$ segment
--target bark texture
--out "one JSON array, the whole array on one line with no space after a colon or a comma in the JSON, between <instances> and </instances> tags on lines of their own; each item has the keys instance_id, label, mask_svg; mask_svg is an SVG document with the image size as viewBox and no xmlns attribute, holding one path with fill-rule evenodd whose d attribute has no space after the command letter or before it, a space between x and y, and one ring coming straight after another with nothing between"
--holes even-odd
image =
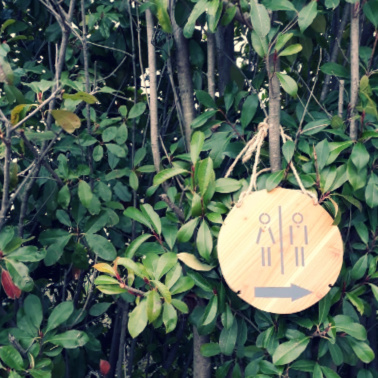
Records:
<instances>
[{"instance_id":1,"label":"bark texture","mask_svg":"<svg viewBox=\"0 0 378 378\"><path fill-rule=\"evenodd\" d=\"M159 143L158 139L159 135L158 120L158 110L157 87L156 64L155 46L152 44L154 29L154 22L152 14L150 9L146 9L147 37L149 74L150 90L150 99L149 103L150 117L150 126L151 146L154 164L156 171L159 172L160 168L160 159Z\"/></svg>"},{"instance_id":2,"label":"bark texture","mask_svg":"<svg viewBox=\"0 0 378 378\"><path fill-rule=\"evenodd\" d=\"M189 58L189 53L188 40L183 35L182 30L176 22L174 15L174 6L171 7L171 19L174 39L176 46L176 56L177 72L179 85L180 97L183 115L185 138L188 151L190 149L191 129L191 124L195 117L194 101L193 94L193 88L191 70Z\"/></svg>"},{"instance_id":3,"label":"bark texture","mask_svg":"<svg viewBox=\"0 0 378 378\"><path fill-rule=\"evenodd\" d=\"M201 345L205 344L210 342L209 336L198 335L198 329L193 325L193 353L194 351L193 358L193 377L200 378L211 378L211 362L210 358L206 358L201 355L200 349Z\"/></svg>"},{"instance_id":4,"label":"bark texture","mask_svg":"<svg viewBox=\"0 0 378 378\"><path fill-rule=\"evenodd\" d=\"M356 119L354 119L356 114L355 109L357 102L358 98L359 82L359 2L351 7L351 16L350 49L351 77L350 98L350 102L349 106L350 112L350 138L354 141L356 141L358 136L358 123Z\"/></svg>"},{"instance_id":5,"label":"bark texture","mask_svg":"<svg viewBox=\"0 0 378 378\"><path fill-rule=\"evenodd\" d=\"M279 72L280 66L278 57L274 57L274 54L267 59L267 68L269 79L269 153L271 170L274 172L281 170L281 158L280 135L280 107L281 103L280 86L279 81L275 73L275 72Z\"/></svg>"},{"instance_id":6,"label":"bark texture","mask_svg":"<svg viewBox=\"0 0 378 378\"><path fill-rule=\"evenodd\" d=\"M208 31L207 36L207 74L208 88L208 92L213 99L215 99L215 93L216 89L215 80L216 53L216 45L215 34Z\"/></svg>"}]
</instances>

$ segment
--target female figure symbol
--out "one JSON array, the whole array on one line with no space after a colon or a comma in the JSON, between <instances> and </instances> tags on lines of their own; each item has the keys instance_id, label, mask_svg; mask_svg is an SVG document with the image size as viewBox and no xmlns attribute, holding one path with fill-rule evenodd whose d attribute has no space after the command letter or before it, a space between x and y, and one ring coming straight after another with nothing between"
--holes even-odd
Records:
<instances>
[{"instance_id":1,"label":"female figure symbol","mask_svg":"<svg viewBox=\"0 0 378 378\"><path fill-rule=\"evenodd\" d=\"M270 240L269 244L275 244L275 240L270 226L269 225L271 219L269 215L266 213L262 213L259 217L260 225L261 223L257 237L256 244L260 244L261 236L268 231L269 236ZM269 246L262 246L261 249L261 260L262 266L271 266L271 247ZM267 241L262 241L263 245L265 245Z\"/></svg>"},{"instance_id":2,"label":"female figure symbol","mask_svg":"<svg viewBox=\"0 0 378 378\"><path fill-rule=\"evenodd\" d=\"M290 244L295 246L295 256L296 266L300 266L305 267L305 262L304 245L308 245L308 238L307 225L301 225L303 221L303 215L297 212L292 215L292 220L295 225L290 225ZM303 238L302 235L302 227L303 229Z\"/></svg>"}]
</instances>

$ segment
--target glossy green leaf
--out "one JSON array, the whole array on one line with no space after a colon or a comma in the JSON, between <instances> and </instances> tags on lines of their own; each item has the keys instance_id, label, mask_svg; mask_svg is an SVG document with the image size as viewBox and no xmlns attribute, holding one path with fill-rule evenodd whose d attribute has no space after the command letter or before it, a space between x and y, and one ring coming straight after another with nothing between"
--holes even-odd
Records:
<instances>
[{"instance_id":1,"label":"glossy green leaf","mask_svg":"<svg viewBox=\"0 0 378 378\"><path fill-rule=\"evenodd\" d=\"M215 267L210 265L200 262L194 254L182 252L177 254L177 258L190 268L197 271L209 271L213 269Z\"/></svg>"},{"instance_id":2,"label":"glossy green leaf","mask_svg":"<svg viewBox=\"0 0 378 378\"><path fill-rule=\"evenodd\" d=\"M129 119L133 119L138 117L142 115L146 109L146 103L142 102L140 102L135 104L134 104L130 110L128 116Z\"/></svg>"},{"instance_id":3,"label":"glossy green leaf","mask_svg":"<svg viewBox=\"0 0 378 378\"><path fill-rule=\"evenodd\" d=\"M306 337L301 339L295 340L291 340L283 343L278 346L273 355L273 363L276 365L285 365L293 361L299 357L306 348L310 341L310 337Z\"/></svg>"},{"instance_id":4,"label":"glossy green leaf","mask_svg":"<svg viewBox=\"0 0 378 378\"><path fill-rule=\"evenodd\" d=\"M251 35L252 43L253 48L260 57L263 58L267 55L268 51L268 45L267 38L265 37L261 37L257 32L253 31L252 31Z\"/></svg>"},{"instance_id":5,"label":"glossy green leaf","mask_svg":"<svg viewBox=\"0 0 378 378\"><path fill-rule=\"evenodd\" d=\"M279 53L279 55L280 57L285 56L290 56L299 53L301 50L302 52L302 45L300 44L294 44L289 46Z\"/></svg>"},{"instance_id":6,"label":"glossy green leaf","mask_svg":"<svg viewBox=\"0 0 378 378\"><path fill-rule=\"evenodd\" d=\"M148 217L139 210L131 206L125 210L123 214L128 217L142 224L143 224L152 230L153 228L150 221L149 217ZM146 214L146 210L145 208L145 212Z\"/></svg>"},{"instance_id":7,"label":"glossy green leaf","mask_svg":"<svg viewBox=\"0 0 378 378\"><path fill-rule=\"evenodd\" d=\"M376 0L371 0L364 4L363 11L368 20L373 24L375 29L378 29L378 1Z\"/></svg>"},{"instance_id":8,"label":"glossy green leaf","mask_svg":"<svg viewBox=\"0 0 378 378\"><path fill-rule=\"evenodd\" d=\"M163 306L163 322L165 326L166 330L166 334L171 332L176 328L177 320L177 312L173 306L172 304L165 302Z\"/></svg>"},{"instance_id":9,"label":"glossy green leaf","mask_svg":"<svg viewBox=\"0 0 378 378\"><path fill-rule=\"evenodd\" d=\"M251 0L250 4L251 8L251 19L253 28L260 37L264 37L269 33L270 29L270 18L268 13L266 9L263 4L258 4L257 0Z\"/></svg>"},{"instance_id":10,"label":"glossy green leaf","mask_svg":"<svg viewBox=\"0 0 378 378\"><path fill-rule=\"evenodd\" d=\"M255 94L250 94L245 100L243 104L240 121L243 128L244 129L248 126L253 119L255 115L259 105L259 100L257 95Z\"/></svg>"},{"instance_id":11,"label":"glossy green leaf","mask_svg":"<svg viewBox=\"0 0 378 378\"><path fill-rule=\"evenodd\" d=\"M311 25L317 15L317 1L315 0L311 0L309 4L302 8L298 15L298 24L300 29L302 33Z\"/></svg>"},{"instance_id":12,"label":"glossy green leaf","mask_svg":"<svg viewBox=\"0 0 378 378\"><path fill-rule=\"evenodd\" d=\"M277 73L276 71L276 75L279 80L280 83L285 92L286 92L291 95L291 96L296 97L298 91L298 87L296 81L289 76L285 74Z\"/></svg>"},{"instance_id":13,"label":"glossy green leaf","mask_svg":"<svg viewBox=\"0 0 378 378\"><path fill-rule=\"evenodd\" d=\"M186 242L190 240L194 233L194 231L199 222L199 218L194 218L182 226L179 230L177 234L177 240L180 242Z\"/></svg>"},{"instance_id":14,"label":"glossy green leaf","mask_svg":"<svg viewBox=\"0 0 378 378\"><path fill-rule=\"evenodd\" d=\"M350 158L355 166L358 170L362 170L368 164L370 157L370 156L363 143L356 143L354 147L353 148Z\"/></svg>"},{"instance_id":15,"label":"glossy green leaf","mask_svg":"<svg viewBox=\"0 0 378 378\"><path fill-rule=\"evenodd\" d=\"M9 345L10 346L2 346L0 349L0 357L4 364L9 367L16 370L23 370L23 360L21 355L20 354L13 346Z\"/></svg>"},{"instance_id":16,"label":"glossy green leaf","mask_svg":"<svg viewBox=\"0 0 378 378\"><path fill-rule=\"evenodd\" d=\"M167 1L163 0L155 0L153 1L155 5L157 10L156 13L157 19L158 17L159 24L166 33L172 33L172 27L170 19L167 8L168 4Z\"/></svg>"},{"instance_id":17,"label":"glossy green leaf","mask_svg":"<svg viewBox=\"0 0 378 378\"><path fill-rule=\"evenodd\" d=\"M368 344L362 341L359 341L354 339L350 337L348 337L349 346L350 345L354 352L361 361L365 363L370 363L375 357L374 351L371 348Z\"/></svg>"},{"instance_id":18,"label":"glossy green leaf","mask_svg":"<svg viewBox=\"0 0 378 378\"><path fill-rule=\"evenodd\" d=\"M191 13L183 30L183 33L186 38L191 38L193 34L196 22L199 17L206 11L207 5L207 0L199 0L195 5Z\"/></svg>"},{"instance_id":19,"label":"glossy green leaf","mask_svg":"<svg viewBox=\"0 0 378 378\"><path fill-rule=\"evenodd\" d=\"M115 249L112 243L102 236L101 235L93 234L86 234L85 237L88 244L92 251L104 260L109 261L111 261L115 259L117 254Z\"/></svg>"},{"instance_id":20,"label":"glossy green leaf","mask_svg":"<svg viewBox=\"0 0 378 378\"><path fill-rule=\"evenodd\" d=\"M185 173L189 173L188 171L182 168L174 167L175 168L170 168L163 170L156 174L153 180L153 184L156 186L161 184L167 180L177 175L183 174Z\"/></svg>"},{"instance_id":21,"label":"glossy green leaf","mask_svg":"<svg viewBox=\"0 0 378 378\"><path fill-rule=\"evenodd\" d=\"M47 327L45 333L46 333L58 327L62 324L69 319L74 310L73 302L71 301L67 301L59 304L55 307L54 308L49 317L47 323Z\"/></svg>"},{"instance_id":22,"label":"glossy green leaf","mask_svg":"<svg viewBox=\"0 0 378 378\"><path fill-rule=\"evenodd\" d=\"M373 173L372 173L368 181L365 191L365 196L367 205L371 208L378 206L378 176Z\"/></svg>"},{"instance_id":23,"label":"glossy green leaf","mask_svg":"<svg viewBox=\"0 0 378 378\"><path fill-rule=\"evenodd\" d=\"M203 147L205 139L205 134L199 131L198 131L194 133L193 133L191 141L191 146L190 150L191 158L193 165L195 165L198 159Z\"/></svg>"},{"instance_id":24,"label":"glossy green leaf","mask_svg":"<svg viewBox=\"0 0 378 378\"><path fill-rule=\"evenodd\" d=\"M213 162L211 158L210 157L201 161L198 166L198 173L197 171L198 179L198 184L201 193L203 197L208 187L210 182L213 178L214 174L213 167Z\"/></svg>"},{"instance_id":25,"label":"glossy green leaf","mask_svg":"<svg viewBox=\"0 0 378 378\"><path fill-rule=\"evenodd\" d=\"M280 183L284 177L284 171L282 170L280 171L275 172L271 174L270 174L266 181L266 190L269 191L270 191L277 187Z\"/></svg>"},{"instance_id":26,"label":"glossy green leaf","mask_svg":"<svg viewBox=\"0 0 378 378\"><path fill-rule=\"evenodd\" d=\"M213 241L211 232L206 222L207 221L202 221L202 222L198 231L197 236L196 243L197 249L199 253L204 259L208 261L210 259L210 255L212 251L213 245Z\"/></svg>"},{"instance_id":27,"label":"glossy green leaf","mask_svg":"<svg viewBox=\"0 0 378 378\"><path fill-rule=\"evenodd\" d=\"M128 328L130 334L132 338L136 338L146 327L148 322L147 307L147 300L145 299L139 303L129 315Z\"/></svg>"},{"instance_id":28,"label":"glossy green leaf","mask_svg":"<svg viewBox=\"0 0 378 378\"><path fill-rule=\"evenodd\" d=\"M83 346L89 341L89 337L88 336L85 332L77 330L70 330L61 334L58 334L47 339L46 342L49 342L56 345L61 346L66 349L74 349Z\"/></svg>"},{"instance_id":29,"label":"glossy green leaf","mask_svg":"<svg viewBox=\"0 0 378 378\"><path fill-rule=\"evenodd\" d=\"M84 181L81 180L79 183L78 190L79 199L84 207L87 208L90 206L93 196L93 194L89 184Z\"/></svg>"},{"instance_id":30,"label":"glossy green leaf","mask_svg":"<svg viewBox=\"0 0 378 378\"><path fill-rule=\"evenodd\" d=\"M234 352L238 334L238 322L234 321L232 325L229 329L225 328L223 328L220 334L219 340L219 344L221 352L225 355L229 356Z\"/></svg>"},{"instance_id":31,"label":"glossy green leaf","mask_svg":"<svg viewBox=\"0 0 378 378\"><path fill-rule=\"evenodd\" d=\"M159 215L156 213L150 204L145 204L141 205L141 210L144 216L152 226L155 231L159 236L161 233L161 223Z\"/></svg>"},{"instance_id":32,"label":"glossy green leaf","mask_svg":"<svg viewBox=\"0 0 378 378\"><path fill-rule=\"evenodd\" d=\"M320 69L323 73L330 75L332 75L343 78L349 78L350 74L346 68L339 64L331 62L322 65Z\"/></svg>"},{"instance_id":33,"label":"glossy green leaf","mask_svg":"<svg viewBox=\"0 0 378 378\"><path fill-rule=\"evenodd\" d=\"M80 128L81 124L81 122L79 118L76 114L66 110L52 110L51 113L56 123L64 129L67 133L72 134L76 129Z\"/></svg>"},{"instance_id":34,"label":"glossy green leaf","mask_svg":"<svg viewBox=\"0 0 378 378\"><path fill-rule=\"evenodd\" d=\"M147 304L146 302L147 310L147 315L149 323L151 323L155 321L159 316L161 312L162 308L162 303L159 295L158 292L153 290L148 293L147 294Z\"/></svg>"},{"instance_id":35,"label":"glossy green leaf","mask_svg":"<svg viewBox=\"0 0 378 378\"><path fill-rule=\"evenodd\" d=\"M218 308L218 296L214 295L210 300L206 307L203 317L202 327L211 324L215 319L217 314Z\"/></svg>"}]
</instances>

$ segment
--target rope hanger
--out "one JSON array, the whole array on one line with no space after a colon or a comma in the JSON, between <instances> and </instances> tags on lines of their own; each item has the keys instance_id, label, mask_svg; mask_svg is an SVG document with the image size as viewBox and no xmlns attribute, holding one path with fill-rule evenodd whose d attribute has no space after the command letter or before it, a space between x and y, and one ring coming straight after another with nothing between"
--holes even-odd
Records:
<instances>
[{"instance_id":1,"label":"rope hanger","mask_svg":"<svg viewBox=\"0 0 378 378\"><path fill-rule=\"evenodd\" d=\"M270 168L263 169L257 172L257 168L260 161L261 148L267 135L269 130L268 117L263 120L265 121L259 123L257 133L253 137L245 146L236 158L226 173L225 178L228 178L231 174L238 161L242 158L242 163L244 163L251 159L252 155L256 151L255 159L254 161L251 179L247 190L241 193L239 200L236 206L240 207L245 197L253 192L252 191L257 189L257 178L260 174L270 170ZM314 204L318 204L318 199L316 195L310 191L306 190L292 161L290 161L289 165L303 194L310 196L313 200ZM288 140L292 140L289 136L285 134L281 124L280 127L280 132L283 143L284 143Z\"/></svg>"}]
</instances>

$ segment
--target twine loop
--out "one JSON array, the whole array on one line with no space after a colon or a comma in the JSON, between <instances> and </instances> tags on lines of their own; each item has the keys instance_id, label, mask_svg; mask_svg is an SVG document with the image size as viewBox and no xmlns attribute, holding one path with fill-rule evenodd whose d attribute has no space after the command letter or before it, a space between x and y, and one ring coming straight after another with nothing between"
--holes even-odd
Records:
<instances>
[{"instance_id":1,"label":"twine loop","mask_svg":"<svg viewBox=\"0 0 378 378\"><path fill-rule=\"evenodd\" d=\"M241 193L238 202L235 206L240 207L245 197L251 193L252 191L257 189L257 177L261 174L270 170L270 168L265 168L257 172L258 164L259 166L261 149L265 139L268 134L269 128L268 117L258 124L257 132L250 141L249 141L238 155L226 173L225 178L229 177L237 163L241 158L243 164L252 158L253 153L256 152L250 182L247 190ZM318 204L318 198L313 192L306 190L292 161L290 161L289 165L302 192L312 198L314 202L314 205ZM285 134L281 124L280 127L280 132L283 143L284 143L288 140L292 140L289 136Z\"/></svg>"}]
</instances>

